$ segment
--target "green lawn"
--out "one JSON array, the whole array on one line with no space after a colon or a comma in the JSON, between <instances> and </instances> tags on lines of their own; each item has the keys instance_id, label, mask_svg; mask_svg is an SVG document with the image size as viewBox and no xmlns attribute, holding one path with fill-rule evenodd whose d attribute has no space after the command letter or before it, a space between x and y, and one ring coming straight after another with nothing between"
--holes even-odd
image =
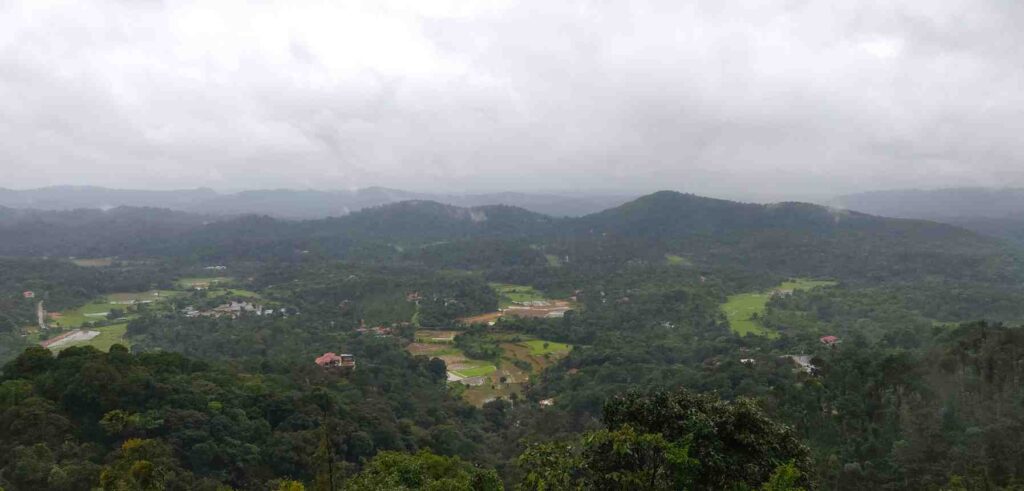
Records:
<instances>
[{"instance_id":1,"label":"green lawn","mask_svg":"<svg viewBox=\"0 0 1024 491\"><path fill-rule=\"evenodd\" d=\"M527 285L520 285L496 283L489 284L499 294L499 305L502 309L514 303L546 300L543 294L532 287Z\"/></svg>"},{"instance_id":2,"label":"green lawn","mask_svg":"<svg viewBox=\"0 0 1024 491\"><path fill-rule=\"evenodd\" d=\"M560 258L556 255L550 254L545 254L545 257L549 266L554 267L558 267L562 266L562 262Z\"/></svg>"},{"instance_id":3,"label":"green lawn","mask_svg":"<svg viewBox=\"0 0 1024 491\"><path fill-rule=\"evenodd\" d=\"M571 351L571 345L551 341L537 340L530 340L520 343L529 347L531 355L536 355L538 356L550 353L565 353Z\"/></svg>"},{"instance_id":4,"label":"green lawn","mask_svg":"<svg viewBox=\"0 0 1024 491\"><path fill-rule=\"evenodd\" d=\"M798 279L785 282L768 292L756 293L746 293L729 296L727 302L721 306L730 325L731 330L741 336L751 334L768 337L773 339L779 336L777 332L769 330L762 326L759 320L753 319L754 314L763 315L765 310L765 306L770 298L773 291L786 291L805 290L825 286L830 286L837 283L833 281L802 279Z\"/></svg>"},{"instance_id":5,"label":"green lawn","mask_svg":"<svg viewBox=\"0 0 1024 491\"><path fill-rule=\"evenodd\" d=\"M497 370L496 366L492 365L480 365L474 367L458 370L450 370L455 374L463 378L485 376L490 374Z\"/></svg>"}]
</instances>

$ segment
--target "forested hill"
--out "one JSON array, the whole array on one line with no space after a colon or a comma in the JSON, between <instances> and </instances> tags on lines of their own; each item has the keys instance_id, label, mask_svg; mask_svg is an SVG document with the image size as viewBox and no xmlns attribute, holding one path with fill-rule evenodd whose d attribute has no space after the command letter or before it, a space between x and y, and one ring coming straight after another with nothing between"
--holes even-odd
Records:
<instances>
[{"instance_id":1,"label":"forested hill","mask_svg":"<svg viewBox=\"0 0 1024 491\"><path fill-rule=\"evenodd\" d=\"M1015 281L1022 273L1017 250L1006 243L953 226L926 221L885 218L804 203L783 203L767 205L746 204L670 192L659 192L609 210L575 220L569 228L573 236L567 241L569 251L585 252L595 242L629 244L652 260L663 254L679 255L701 266L720 267L730 264L751 270L762 270L780 273L880 280L898 278L946 277L983 279L987 281Z\"/></svg>"},{"instance_id":2,"label":"forested hill","mask_svg":"<svg viewBox=\"0 0 1024 491\"><path fill-rule=\"evenodd\" d=\"M206 217L162 210L121 208L109 211L31 212L9 210L0 214L0 255L103 256L173 256L222 261L244 258L289 258L310 253L342 258L360 254L388 260L418 260L420 248L431 247L431 257L444 257L446 248L458 249L458 256L473 255L466 247L506 248L514 243L516 261L543 261L544 253L568 259L581 267L665 260L666 255L679 256L699 267L716 268L726 265L781 274L873 279L943 277L1013 283L1023 277L1017 250L1006 243L953 226L924 221L886 218L803 203L747 204L664 191L655 193L608 210L578 218L554 218L509 206L457 207L429 201L410 201L380 206L337 218L290 222L256 215L216 221Z\"/></svg>"}]
</instances>

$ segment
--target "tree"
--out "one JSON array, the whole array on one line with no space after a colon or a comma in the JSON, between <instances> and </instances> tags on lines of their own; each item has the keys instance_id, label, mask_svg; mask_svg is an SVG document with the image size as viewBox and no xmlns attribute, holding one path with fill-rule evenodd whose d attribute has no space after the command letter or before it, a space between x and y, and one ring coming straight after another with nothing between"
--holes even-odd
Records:
<instances>
[{"instance_id":1,"label":"tree","mask_svg":"<svg viewBox=\"0 0 1024 491\"><path fill-rule=\"evenodd\" d=\"M790 463L803 474L809 466L809 451L796 437L791 429L768 418L754 401L742 398L734 402L723 401L714 395L694 393L684 389L672 391L656 391L646 395L635 391L614 398L605 404L603 420L610 430L616 430L629 426L640 432L659 434L667 441L679 445L689 444L699 464L693 486L702 489L722 489L737 486L756 487L768 480L779 466Z\"/></svg>"},{"instance_id":2,"label":"tree","mask_svg":"<svg viewBox=\"0 0 1024 491\"><path fill-rule=\"evenodd\" d=\"M548 443L529 448L518 460L519 466L526 471L519 489L540 491L573 489L630 490L650 491L687 488L694 474L695 461L689 458L686 446L670 443L659 434L640 434L627 425L617 430L600 430L586 434L579 441L572 443Z\"/></svg>"},{"instance_id":3,"label":"tree","mask_svg":"<svg viewBox=\"0 0 1024 491\"><path fill-rule=\"evenodd\" d=\"M192 475L181 468L173 457L171 449L164 443L158 440L130 439L123 443L114 461L103 469L100 475L100 485L103 490L144 490L191 489Z\"/></svg>"},{"instance_id":4,"label":"tree","mask_svg":"<svg viewBox=\"0 0 1024 491\"><path fill-rule=\"evenodd\" d=\"M361 472L345 483L344 489L366 491L418 490L429 491L502 491L503 485L495 470L479 468L456 457L444 457L424 451L414 454L387 451L379 453Z\"/></svg>"}]
</instances>

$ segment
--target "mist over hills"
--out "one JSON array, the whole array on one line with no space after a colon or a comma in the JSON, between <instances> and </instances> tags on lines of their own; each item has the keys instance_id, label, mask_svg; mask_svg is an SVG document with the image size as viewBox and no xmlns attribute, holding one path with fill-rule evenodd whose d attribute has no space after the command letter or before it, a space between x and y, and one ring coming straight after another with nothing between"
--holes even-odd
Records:
<instances>
[{"instance_id":1,"label":"mist over hills","mask_svg":"<svg viewBox=\"0 0 1024 491\"><path fill-rule=\"evenodd\" d=\"M965 228L981 234L1002 238L1024 246L1024 188L949 188L933 190L899 190L879 191L847 195L836 198L834 203L841 207L881 216L933 220Z\"/></svg>"},{"instance_id":2,"label":"mist over hills","mask_svg":"<svg viewBox=\"0 0 1024 491\"><path fill-rule=\"evenodd\" d=\"M280 189L243 191L235 193L222 193L206 188L166 191L125 190L86 186L57 186L27 190L0 189L0 206L44 210L69 210L81 208L109 209L120 206L164 208L172 210L213 215L236 215L255 214L287 219L312 219L346 215L365 208L409 200L426 200L458 206L469 207L489 205L509 205L552 216L579 216L599 211L626 202L633 197L628 195L574 194L565 195L509 192L473 194L421 193L377 187L354 190L325 191Z\"/></svg>"},{"instance_id":3,"label":"mist over hills","mask_svg":"<svg viewBox=\"0 0 1024 491\"><path fill-rule=\"evenodd\" d=\"M965 187L928 190L919 190L915 189L876 191L838 196L834 203L842 207L875 215L904 218L943 219L954 217L1000 218L1024 215L1024 188L989 188Z\"/></svg>"}]
</instances>

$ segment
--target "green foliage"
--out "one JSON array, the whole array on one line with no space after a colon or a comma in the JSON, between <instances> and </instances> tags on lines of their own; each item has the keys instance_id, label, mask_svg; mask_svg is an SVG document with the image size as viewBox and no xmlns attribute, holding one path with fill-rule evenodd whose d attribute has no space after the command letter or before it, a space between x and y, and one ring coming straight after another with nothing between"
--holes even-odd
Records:
<instances>
[{"instance_id":1,"label":"green foliage","mask_svg":"<svg viewBox=\"0 0 1024 491\"><path fill-rule=\"evenodd\" d=\"M344 486L345 490L390 491L412 490L435 491L501 491L503 487L497 473L492 470L479 468L456 457L445 457L422 451L415 454L407 454L396 452L382 452L369 462L361 472L346 482Z\"/></svg>"},{"instance_id":2,"label":"green foliage","mask_svg":"<svg viewBox=\"0 0 1024 491\"><path fill-rule=\"evenodd\" d=\"M602 430L589 433L572 443L550 443L531 446L519 457L517 464L525 473L517 489L543 491L548 490L593 489L616 490L659 490L688 488L694 475L695 460L689 458L686 445L672 444L658 434L639 434L628 425L614 431Z\"/></svg>"},{"instance_id":3,"label":"green foliage","mask_svg":"<svg viewBox=\"0 0 1024 491\"><path fill-rule=\"evenodd\" d=\"M804 487L800 486L801 478L803 474L795 465L791 462L777 467L768 480L759 489L762 491L805 491Z\"/></svg>"},{"instance_id":4,"label":"green foliage","mask_svg":"<svg viewBox=\"0 0 1024 491\"><path fill-rule=\"evenodd\" d=\"M629 426L645 433L659 434L669 441L678 445L687 444L693 449L693 456L700 464L694 476L694 486L703 489L724 489L739 485L755 487L768 480L778 466L791 461L799 469L808 469L810 464L809 452L790 428L773 421L751 400L741 399L734 402L721 401L713 395L697 394L684 390L658 391L648 394L634 392L611 399L604 407L604 423L613 430Z\"/></svg>"}]
</instances>

